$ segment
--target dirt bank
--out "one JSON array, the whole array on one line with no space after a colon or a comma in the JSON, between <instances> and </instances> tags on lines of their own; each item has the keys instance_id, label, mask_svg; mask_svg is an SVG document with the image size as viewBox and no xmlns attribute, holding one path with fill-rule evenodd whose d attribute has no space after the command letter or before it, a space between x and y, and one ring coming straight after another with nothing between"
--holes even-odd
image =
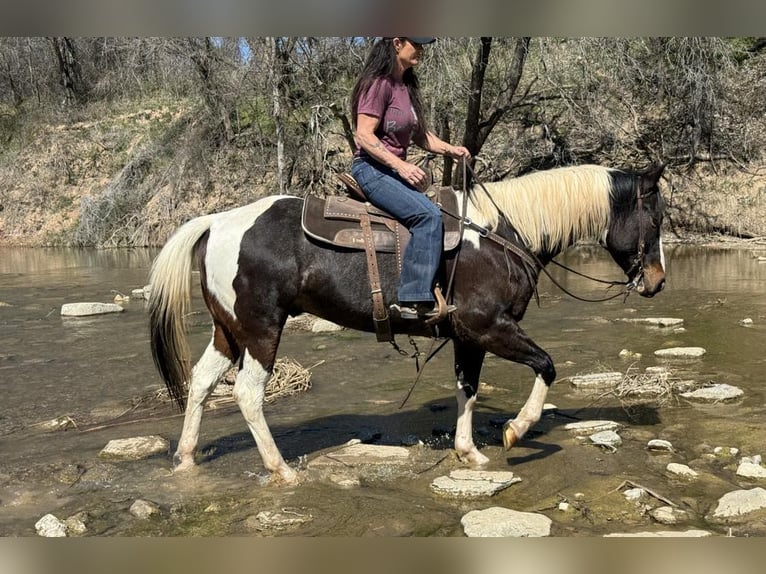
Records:
<instances>
[{"instance_id":1,"label":"dirt bank","mask_svg":"<svg viewBox=\"0 0 766 574\"><path fill-rule=\"evenodd\" d=\"M105 247L161 245L176 225L196 215L229 209L275 192L268 165L259 165L255 150L233 146L212 148L205 141L206 133L183 102L136 102L92 111L93 119L31 123L7 145L0 148L0 246L84 245ZM668 204L666 224L668 240L728 243L728 237L746 239L766 237L766 174L761 166L733 166L720 163L689 168L667 167L662 189ZM340 140L333 156L333 170L349 164L347 144ZM290 189L290 194L303 195L306 189ZM326 184L331 192L335 182Z\"/></svg>"}]
</instances>

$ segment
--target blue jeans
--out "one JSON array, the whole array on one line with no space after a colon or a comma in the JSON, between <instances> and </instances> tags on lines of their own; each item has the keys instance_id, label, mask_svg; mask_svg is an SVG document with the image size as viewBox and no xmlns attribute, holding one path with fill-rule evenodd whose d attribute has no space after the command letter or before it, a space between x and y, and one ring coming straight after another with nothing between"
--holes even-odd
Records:
<instances>
[{"instance_id":1,"label":"blue jeans","mask_svg":"<svg viewBox=\"0 0 766 574\"><path fill-rule=\"evenodd\" d=\"M398 289L398 302L407 303L434 301L432 287L441 259L443 236L443 224L440 210L424 195L402 181L395 171L372 160L355 158L352 164L351 173L364 191L370 203L392 215L410 231L411 237L403 255L402 268Z\"/></svg>"}]
</instances>

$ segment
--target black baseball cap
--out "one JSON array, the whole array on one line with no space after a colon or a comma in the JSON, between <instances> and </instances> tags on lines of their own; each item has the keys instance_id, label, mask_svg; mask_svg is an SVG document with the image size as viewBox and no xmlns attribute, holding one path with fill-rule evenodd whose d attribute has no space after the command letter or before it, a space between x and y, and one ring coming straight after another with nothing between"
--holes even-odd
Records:
<instances>
[{"instance_id":1,"label":"black baseball cap","mask_svg":"<svg viewBox=\"0 0 766 574\"><path fill-rule=\"evenodd\" d=\"M436 41L436 37L405 37L409 40L417 44L428 44L432 43Z\"/></svg>"}]
</instances>

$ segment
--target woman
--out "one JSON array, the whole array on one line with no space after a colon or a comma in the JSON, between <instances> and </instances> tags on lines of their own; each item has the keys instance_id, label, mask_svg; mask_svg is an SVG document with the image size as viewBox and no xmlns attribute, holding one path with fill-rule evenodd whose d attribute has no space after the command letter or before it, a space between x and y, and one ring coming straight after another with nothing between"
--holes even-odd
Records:
<instances>
[{"instance_id":1,"label":"woman","mask_svg":"<svg viewBox=\"0 0 766 574\"><path fill-rule=\"evenodd\" d=\"M411 237L403 256L397 303L391 305L391 310L403 319L424 319L435 315L433 284L441 259L443 228L440 210L422 193L429 184L425 170L407 161L407 149L413 142L424 150L457 158L469 158L471 153L463 146L453 146L438 137L426 127L418 83L413 68L419 61L425 45L434 42L436 38L424 37L379 38L375 43L352 93L351 106L355 130L356 149L351 172L373 205L390 213L410 231Z\"/></svg>"}]
</instances>

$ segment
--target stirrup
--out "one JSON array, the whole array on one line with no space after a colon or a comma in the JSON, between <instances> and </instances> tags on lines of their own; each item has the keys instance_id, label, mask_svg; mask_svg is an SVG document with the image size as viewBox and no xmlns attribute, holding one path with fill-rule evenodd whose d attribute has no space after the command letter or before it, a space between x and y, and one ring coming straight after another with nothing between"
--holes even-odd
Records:
<instances>
[{"instance_id":1,"label":"stirrup","mask_svg":"<svg viewBox=\"0 0 766 574\"><path fill-rule=\"evenodd\" d=\"M434 290L434 294L436 299L436 304L433 310L427 315L431 316L424 322L428 325L431 325L440 322L446 318L448 314L452 313L457 309L455 305L447 304L439 286L437 285Z\"/></svg>"}]
</instances>

